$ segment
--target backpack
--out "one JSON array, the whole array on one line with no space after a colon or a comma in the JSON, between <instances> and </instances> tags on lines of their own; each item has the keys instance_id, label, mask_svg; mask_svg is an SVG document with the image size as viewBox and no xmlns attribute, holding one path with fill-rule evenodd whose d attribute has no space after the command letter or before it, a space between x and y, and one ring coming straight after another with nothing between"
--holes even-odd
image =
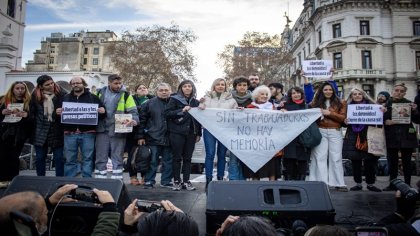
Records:
<instances>
[{"instance_id":1,"label":"backpack","mask_svg":"<svg viewBox=\"0 0 420 236\"><path fill-rule=\"evenodd\" d=\"M322 137L322 136L316 123L317 122L313 122L310 126L301 133L298 138L299 138L299 143L303 145L305 148L309 148L310 149L319 145L321 141Z\"/></svg>"},{"instance_id":2,"label":"backpack","mask_svg":"<svg viewBox=\"0 0 420 236\"><path fill-rule=\"evenodd\" d=\"M134 147L132 150L131 157L132 155L131 162L131 167L134 171L138 172L143 173L147 172L150 168L151 156L151 151L149 147L145 145L141 145Z\"/></svg>"}]
</instances>

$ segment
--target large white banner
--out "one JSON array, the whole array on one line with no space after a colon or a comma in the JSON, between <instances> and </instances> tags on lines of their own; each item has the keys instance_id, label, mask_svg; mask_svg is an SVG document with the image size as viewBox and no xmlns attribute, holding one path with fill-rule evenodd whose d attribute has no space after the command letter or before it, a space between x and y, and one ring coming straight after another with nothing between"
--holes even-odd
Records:
<instances>
[{"instance_id":1,"label":"large white banner","mask_svg":"<svg viewBox=\"0 0 420 236\"><path fill-rule=\"evenodd\" d=\"M333 67L332 61L330 60L304 60L302 63L302 70L303 70L306 77L321 78L327 78L331 77L331 70Z\"/></svg>"},{"instance_id":2,"label":"large white banner","mask_svg":"<svg viewBox=\"0 0 420 236\"><path fill-rule=\"evenodd\" d=\"M222 109L208 108L204 110L200 110L197 108L193 108L188 112L243 162L253 171L256 172L274 156L278 151L282 149L321 116L321 112L319 108L296 111L290 111L286 112L271 110L247 109L242 110L238 109Z\"/></svg>"}]
</instances>

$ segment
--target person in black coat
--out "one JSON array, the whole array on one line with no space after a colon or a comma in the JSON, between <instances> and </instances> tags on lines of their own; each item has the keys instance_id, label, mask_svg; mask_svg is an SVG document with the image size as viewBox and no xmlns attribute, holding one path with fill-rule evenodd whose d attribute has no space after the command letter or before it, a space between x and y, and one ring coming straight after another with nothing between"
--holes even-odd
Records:
<instances>
[{"instance_id":1,"label":"person in black coat","mask_svg":"<svg viewBox=\"0 0 420 236\"><path fill-rule=\"evenodd\" d=\"M199 141L202 135L201 126L188 112L192 107L199 107L199 102L196 98L196 89L194 84L191 80L186 80L181 82L175 95L172 95L165 110L165 114L168 120L168 127L170 143L173 155L173 167L174 185L173 190L178 191L182 189L191 190L197 189L190 183L191 163L192 155L195 147L195 143ZM181 170L181 160L183 164L182 165L183 181L181 182L180 172Z\"/></svg>"},{"instance_id":2,"label":"person in black coat","mask_svg":"<svg viewBox=\"0 0 420 236\"><path fill-rule=\"evenodd\" d=\"M308 162L310 158L311 150L303 146L299 141L299 137L297 137L289 143L284 149L283 164L285 168L285 180L305 180L306 176L306 172L308 167ZM303 110L308 108L305 102L305 94L303 89L299 87L293 87L288 90L287 95L287 99L283 106L279 108L282 110L290 111L297 110Z\"/></svg>"},{"instance_id":3,"label":"person in black coat","mask_svg":"<svg viewBox=\"0 0 420 236\"><path fill-rule=\"evenodd\" d=\"M398 176L398 161L399 157L398 153L401 152L401 156L403 167L405 184L411 185L411 158L413 150L418 146L416 131L412 123L419 123L420 119L420 113L417 109L417 105L404 97L408 88L403 84L398 84L394 86L392 93L392 97L387 101L386 106L387 110L384 114L385 133L387 149L387 157L390 177L390 181L394 179ZM410 107L411 111L410 122L406 124L401 123L396 120L396 113L393 109L393 104L400 104L403 103ZM391 186L389 186L384 189L386 191L392 191L395 189Z\"/></svg>"},{"instance_id":4,"label":"person in black coat","mask_svg":"<svg viewBox=\"0 0 420 236\"><path fill-rule=\"evenodd\" d=\"M354 180L356 183L356 185L350 188L350 191L359 191L363 189L362 184L362 163L364 167L364 173L366 178L367 188L368 190L376 192L381 192L381 190L374 185L376 177L376 169L378 157L377 157L372 154L368 153L368 150L360 150L356 148L357 138L362 143L367 141L367 135L368 125L360 124L348 124L348 119L346 118L344 122L347 126L346 134L345 134L343 146L343 158L352 160L353 176ZM353 88L350 93L347 102L348 105L355 104L375 104L374 100L367 95L362 89L357 88Z\"/></svg>"},{"instance_id":5,"label":"person in black coat","mask_svg":"<svg viewBox=\"0 0 420 236\"><path fill-rule=\"evenodd\" d=\"M9 183L15 176L19 175L19 157L25 142L29 135L31 126L30 123L29 105L30 101L30 95L27 87L24 82L17 81L13 83L4 96L0 98L0 151L1 149L0 158L2 162L0 166L0 188L7 187ZM21 109L13 108L13 106L21 106Z\"/></svg>"}]
</instances>

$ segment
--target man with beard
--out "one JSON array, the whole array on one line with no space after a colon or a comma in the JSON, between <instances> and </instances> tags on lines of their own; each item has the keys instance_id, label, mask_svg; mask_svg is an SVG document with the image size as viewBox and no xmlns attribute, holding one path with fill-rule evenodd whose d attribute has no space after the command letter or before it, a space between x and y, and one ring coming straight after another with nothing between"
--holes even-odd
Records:
<instances>
[{"instance_id":1,"label":"man with beard","mask_svg":"<svg viewBox=\"0 0 420 236\"><path fill-rule=\"evenodd\" d=\"M79 148L82 156L82 177L92 177L93 157L95 145L95 137L97 125L69 124L63 124L64 134L64 154L65 158L64 175L70 177L76 177L78 170L78 162L77 160ZM98 104L98 108L97 110L99 119L104 119L106 116L105 109L103 104L96 95L92 94L87 87L86 81L81 76L77 76L71 79L70 83L72 90L70 93L64 96L62 101L56 111L57 115L61 116L63 108L63 102Z\"/></svg>"},{"instance_id":2,"label":"man with beard","mask_svg":"<svg viewBox=\"0 0 420 236\"><path fill-rule=\"evenodd\" d=\"M255 73L254 73L252 74L248 77L248 78L250 82L250 84L248 90L252 91L251 92L257 87L261 85L260 82L259 76Z\"/></svg>"}]
</instances>

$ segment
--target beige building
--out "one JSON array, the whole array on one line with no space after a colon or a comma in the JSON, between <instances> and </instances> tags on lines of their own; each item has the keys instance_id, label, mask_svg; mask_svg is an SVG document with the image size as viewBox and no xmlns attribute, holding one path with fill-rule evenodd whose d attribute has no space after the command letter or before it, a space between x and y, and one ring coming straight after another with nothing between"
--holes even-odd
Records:
<instances>
[{"instance_id":1,"label":"beige building","mask_svg":"<svg viewBox=\"0 0 420 236\"><path fill-rule=\"evenodd\" d=\"M29 61L26 64L26 70L30 72L35 71L86 71L99 72L104 71L109 72L114 70L107 48L108 43L117 40L117 35L112 31L106 30L108 31L96 32L89 32L81 31L77 33L72 33L67 37L61 33L51 33L51 36L41 41L41 49L34 51L34 59Z\"/></svg>"},{"instance_id":2,"label":"beige building","mask_svg":"<svg viewBox=\"0 0 420 236\"><path fill-rule=\"evenodd\" d=\"M374 97L382 90L391 91L394 84L404 82L409 89L406 98L413 100L420 85L420 0L305 0L304 8L294 26L289 30L285 31L284 36L287 36L288 47L294 58L294 62L289 71L285 71L293 80L296 85L302 85L303 79L297 75L303 60L321 59L326 60L332 60L335 68L334 78L338 84L342 97L347 97L352 87L360 87Z\"/></svg>"},{"instance_id":3,"label":"beige building","mask_svg":"<svg viewBox=\"0 0 420 236\"><path fill-rule=\"evenodd\" d=\"M0 90L3 91L6 84L5 73L12 71L21 70L21 66L23 42L25 23L26 6L27 2L26 0L0 0Z\"/></svg>"}]
</instances>

